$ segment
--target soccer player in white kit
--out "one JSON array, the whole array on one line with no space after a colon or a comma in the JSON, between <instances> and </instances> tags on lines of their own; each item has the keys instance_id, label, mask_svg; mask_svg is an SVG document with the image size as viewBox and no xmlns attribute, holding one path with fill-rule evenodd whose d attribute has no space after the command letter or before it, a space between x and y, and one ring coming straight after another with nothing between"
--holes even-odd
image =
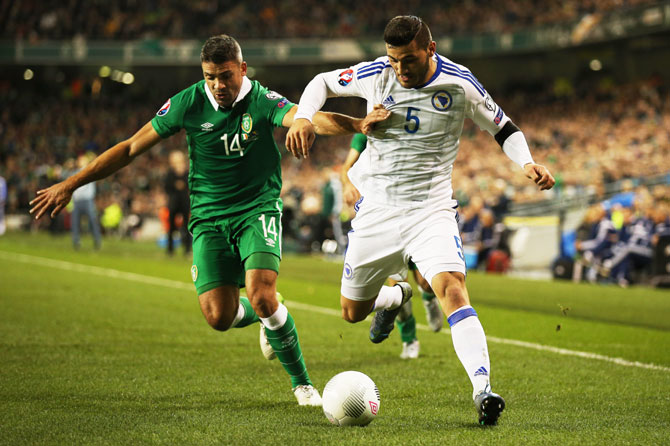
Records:
<instances>
[{"instance_id":1,"label":"soccer player in white kit","mask_svg":"<svg viewBox=\"0 0 670 446\"><path fill-rule=\"evenodd\" d=\"M368 111L384 108L388 116L386 120L364 130L368 135L368 146L349 173L352 183L361 193L345 259L341 290L342 317L349 322L360 322L372 311L376 311L370 330L370 340L381 343L388 336L401 306L411 295L409 284L390 287L382 286L387 277L402 269L411 258L436 293L450 325L454 348L473 385L473 396L480 424L495 425L505 405L504 399L490 390L490 363L484 330L470 302L465 283L465 261L456 218L457 203L452 197L451 174L465 117L469 118L493 136L508 156L543 190L550 189L555 182L547 168L534 163L524 136L468 69L438 54L427 25L416 16L397 16L388 23L384 32L387 55L352 67L319 74L308 84L301 98L298 111L286 139L287 148L296 156L306 156L315 138L311 118L323 105L328 96L356 96L368 100Z\"/></svg>"}]
</instances>

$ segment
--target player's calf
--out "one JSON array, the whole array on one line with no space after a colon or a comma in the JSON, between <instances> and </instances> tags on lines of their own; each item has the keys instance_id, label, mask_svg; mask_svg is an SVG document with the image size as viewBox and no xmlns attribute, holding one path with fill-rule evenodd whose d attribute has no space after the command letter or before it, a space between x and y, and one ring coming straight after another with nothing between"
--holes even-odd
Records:
<instances>
[{"instance_id":1,"label":"player's calf","mask_svg":"<svg viewBox=\"0 0 670 446\"><path fill-rule=\"evenodd\" d=\"M346 322L355 323L362 321L369 315L373 308L374 304L374 300L366 301L357 301L349 299L342 295L341 300L342 317Z\"/></svg>"}]
</instances>

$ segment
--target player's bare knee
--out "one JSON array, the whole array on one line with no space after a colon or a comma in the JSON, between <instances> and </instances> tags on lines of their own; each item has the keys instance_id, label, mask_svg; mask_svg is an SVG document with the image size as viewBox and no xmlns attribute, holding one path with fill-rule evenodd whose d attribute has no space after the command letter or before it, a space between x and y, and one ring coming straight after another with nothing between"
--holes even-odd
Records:
<instances>
[{"instance_id":1,"label":"player's bare knee","mask_svg":"<svg viewBox=\"0 0 670 446\"><path fill-rule=\"evenodd\" d=\"M208 309L203 311L203 312L208 324L214 329L218 331L227 331L231 326L234 319L234 315L229 315L222 311L213 307Z\"/></svg>"},{"instance_id":2,"label":"player's bare knee","mask_svg":"<svg viewBox=\"0 0 670 446\"><path fill-rule=\"evenodd\" d=\"M276 298L276 292L273 290L266 290L262 292L257 292L253 294L249 293L249 299L255 313L261 317L266 318L272 316L277 310L279 304Z\"/></svg>"}]
</instances>

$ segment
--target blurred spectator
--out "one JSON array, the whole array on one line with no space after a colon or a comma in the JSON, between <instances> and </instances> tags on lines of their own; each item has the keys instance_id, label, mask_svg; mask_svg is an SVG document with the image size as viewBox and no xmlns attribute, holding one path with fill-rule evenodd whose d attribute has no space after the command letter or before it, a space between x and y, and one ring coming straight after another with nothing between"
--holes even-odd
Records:
<instances>
[{"instance_id":1,"label":"blurred spectator","mask_svg":"<svg viewBox=\"0 0 670 446\"><path fill-rule=\"evenodd\" d=\"M6 39L20 39L36 42L42 40L84 38L99 40L119 40L142 39L149 41L158 37L176 39L201 39L224 31L238 38L309 38L380 37L388 18L410 12L418 16L431 19L434 25L442 23L448 26L434 27L444 35L457 35L477 33L506 33L529 27L580 21L573 39L578 40L606 12L638 5L653 4L656 0L551 0L540 2L533 0L507 0L503 7L495 0L481 0L461 2L448 2L433 0L414 2L391 0L383 2L383 12L378 3L352 0L325 1L317 0L259 0L247 3L239 3L228 0L196 1L142 2L126 0L107 2L74 1L64 2L25 0L18 2L10 0L0 0L0 37Z\"/></svg>"},{"instance_id":2,"label":"blurred spectator","mask_svg":"<svg viewBox=\"0 0 670 446\"><path fill-rule=\"evenodd\" d=\"M71 229L73 246L77 251L80 247L80 229L81 217L86 216L88 223L88 227L92 234L94 241L94 247L96 250L101 248L101 234L95 202L96 188L95 182L91 182L80 187L75 190L72 197L73 208L71 214ZM84 168L94 157L87 154L79 156L77 163L78 170Z\"/></svg>"},{"instance_id":3,"label":"blurred spectator","mask_svg":"<svg viewBox=\"0 0 670 446\"><path fill-rule=\"evenodd\" d=\"M473 245L480 239L481 229L480 214L484 207L484 200L479 196L473 196L471 200L462 210L459 219L460 232L463 245Z\"/></svg>"},{"instance_id":4,"label":"blurred spectator","mask_svg":"<svg viewBox=\"0 0 670 446\"><path fill-rule=\"evenodd\" d=\"M653 222L647 219L643 216L635 216L634 212L632 208L623 208L622 212L623 216L623 225L619 232L619 240L613 248L613 256L603 261L603 266L606 270L605 275L609 270L609 277L621 286L628 286L633 280L632 275L634 271L640 271L651 265L653 253L651 245L652 229Z\"/></svg>"},{"instance_id":5,"label":"blurred spectator","mask_svg":"<svg viewBox=\"0 0 670 446\"><path fill-rule=\"evenodd\" d=\"M322 216L328 224L324 232L324 239L334 240L337 244L332 246L336 249L332 252L343 253L347 244L347 237L343 232L342 223L340 216L343 207L342 186L337 170L338 166L334 168L329 168L324 170L325 180L324 185L322 188Z\"/></svg>"},{"instance_id":6,"label":"blurred spectator","mask_svg":"<svg viewBox=\"0 0 670 446\"><path fill-rule=\"evenodd\" d=\"M104 202L102 209L103 209L101 220L101 224L105 234L119 233L121 223L123 219L123 212L120 205L118 203L111 195L110 198Z\"/></svg>"},{"instance_id":7,"label":"blurred spectator","mask_svg":"<svg viewBox=\"0 0 670 446\"><path fill-rule=\"evenodd\" d=\"M588 281L595 282L598 278L598 274L602 274L603 261L612 257L612 250L618 239L617 232L613 225L607 212L602 204L593 205L589 210L585 222L590 227L588 240L577 240L576 244L576 248L582 257L582 263L587 269L585 275Z\"/></svg>"},{"instance_id":8,"label":"blurred spectator","mask_svg":"<svg viewBox=\"0 0 670 446\"><path fill-rule=\"evenodd\" d=\"M186 255L191 249L191 238L187 228L190 210L188 183L188 161L182 151L172 151L169 156L169 169L166 176L165 183L165 189L168 201L168 219L167 242L167 253L172 256L174 249L174 232L179 228L180 234L180 242Z\"/></svg>"}]
</instances>

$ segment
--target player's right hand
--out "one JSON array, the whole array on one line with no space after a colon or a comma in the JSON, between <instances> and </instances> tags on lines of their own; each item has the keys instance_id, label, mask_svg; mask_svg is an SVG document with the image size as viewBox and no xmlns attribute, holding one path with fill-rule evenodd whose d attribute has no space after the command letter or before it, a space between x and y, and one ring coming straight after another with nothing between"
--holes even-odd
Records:
<instances>
[{"instance_id":1,"label":"player's right hand","mask_svg":"<svg viewBox=\"0 0 670 446\"><path fill-rule=\"evenodd\" d=\"M552 188L555 184L555 180L548 169L545 166L533 163L526 163L523 167L525 173L527 177L535 182L539 186L540 190L548 190Z\"/></svg>"},{"instance_id":2,"label":"player's right hand","mask_svg":"<svg viewBox=\"0 0 670 446\"><path fill-rule=\"evenodd\" d=\"M73 190L65 184L65 181L54 185L48 188L37 191L36 196L29 204L32 206L29 212L34 216L36 220L40 218L53 207L53 210L50 215L52 219L69 203L72 197Z\"/></svg>"},{"instance_id":3,"label":"player's right hand","mask_svg":"<svg viewBox=\"0 0 670 446\"><path fill-rule=\"evenodd\" d=\"M313 124L309 120L302 118L295 120L290 127L286 137L286 149L290 152L297 158L308 157L310 149L315 139L315 132Z\"/></svg>"},{"instance_id":4,"label":"player's right hand","mask_svg":"<svg viewBox=\"0 0 670 446\"><path fill-rule=\"evenodd\" d=\"M378 104L374 106L372 111L364 118L361 124L361 132L366 135L369 135L375 127L376 124L385 120L389 118L392 113L388 110L381 104Z\"/></svg>"}]
</instances>

